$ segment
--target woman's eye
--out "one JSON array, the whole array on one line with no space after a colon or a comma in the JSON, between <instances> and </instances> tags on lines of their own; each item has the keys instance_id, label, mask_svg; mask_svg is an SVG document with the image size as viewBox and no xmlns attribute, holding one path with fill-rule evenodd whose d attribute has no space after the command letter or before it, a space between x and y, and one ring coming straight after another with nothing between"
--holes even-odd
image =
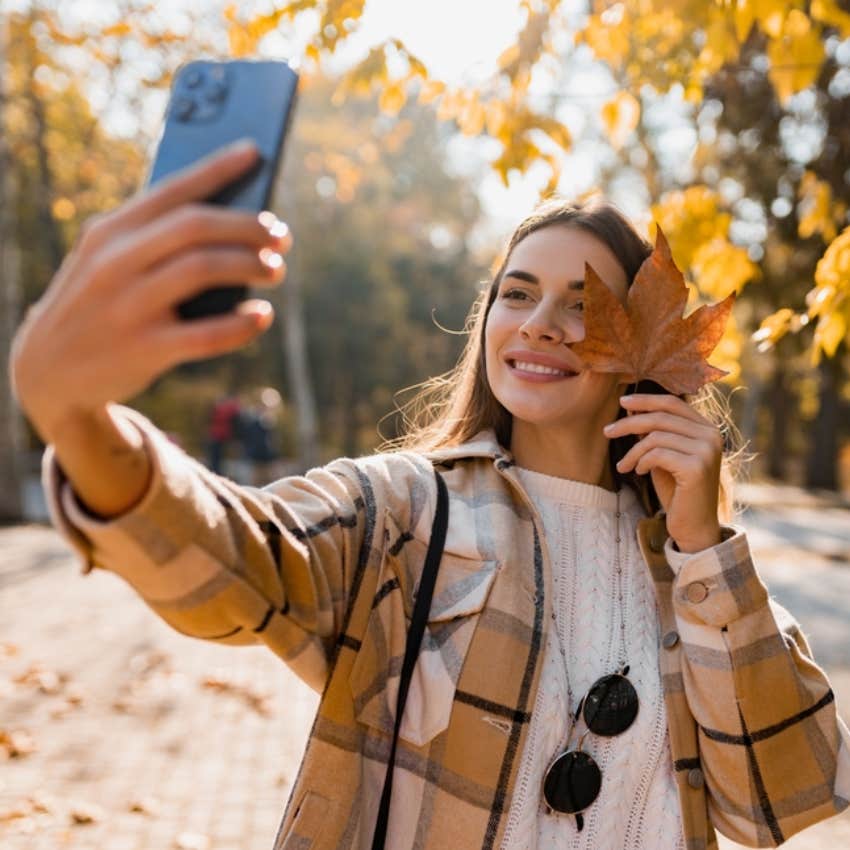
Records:
<instances>
[{"instance_id":1,"label":"woman's eye","mask_svg":"<svg viewBox=\"0 0 850 850\"><path fill-rule=\"evenodd\" d=\"M584 312L584 306L583 302L579 301L580 302L576 302L572 305L572 309L573 309L579 312Z\"/></svg>"},{"instance_id":2,"label":"woman's eye","mask_svg":"<svg viewBox=\"0 0 850 850\"><path fill-rule=\"evenodd\" d=\"M516 300L525 300L529 297L527 293L522 290L518 289L508 289L502 293L501 297L505 299Z\"/></svg>"}]
</instances>

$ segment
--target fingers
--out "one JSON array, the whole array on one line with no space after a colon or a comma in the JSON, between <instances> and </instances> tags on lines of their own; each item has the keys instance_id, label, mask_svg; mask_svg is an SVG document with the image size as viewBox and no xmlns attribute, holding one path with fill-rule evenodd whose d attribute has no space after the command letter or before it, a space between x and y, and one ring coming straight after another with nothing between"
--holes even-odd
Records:
<instances>
[{"instance_id":1,"label":"fingers","mask_svg":"<svg viewBox=\"0 0 850 850\"><path fill-rule=\"evenodd\" d=\"M85 222L73 253L77 254L90 255L129 231L142 226L183 204L194 201L204 201L229 184L256 163L259 152L253 142L240 142L209 155L188 168L176 173L154 187L139 194L113 211L93 216Z\"/></svg>"},{"instance_id":2,"label":"fingers","mask_svg":"<svg viewBox=\"0 0 850 850\"><path fill-rule=\"evenodd\" d=\"M625 395L620 398L620 402L623 408L629 412L644 411L663 411L690 419L696 422L706 423L707 421L686 401L671 394L643 394Z\"/></svg>"},{"instance_id":3,"label":"fingers","mask_svg":"<svg viewBox=\"0 0 850 850\"><path fill-rule=\"evenodd\" d=\"M151 351L163 352L161 368L169 368L181 362L204 359L224 354L246 346L264 332L272 323L274 316L272 305L262 300L250 300L241 303L233 313L218 317L187 322L175 322L157 326L150 335Z\"/></svg>"},{"instance_id":4,"label":"fingers","mask_svg":"<svg viewBox=\"0 0 850 850\"><path fill-rule=\"evenodd\" d=\"M712 469L717 462L716 455L704 441L664 431L653 431L628 451L615 467L624 474L633 470L638 474L645 474L657 465L674 474L698 473L702 471Z\"/></svg>"},{"instance_id":5,"label":"fingers","mask_svg":"<svg viewBox=\"0 0 850 850\"><path fill-rule=\"evenodd\" d=\"M287 226L268 211L258 214L201 204L186 204L129 233L113 250L115 262L120 264L123 275L151 267L176 254L198 246L221 245L237 245L256 249L267 247L284 254L291 248L292 238Z\"/></svg>"},{"instance_id":6,"label":"fingers","mask_svg":"<svg viewBox=\"0 0 850 850\"><path fill-rule=\"evenodd\" d=\"M163 261L133 284L131 298L136 307L151 315L157 315L164 312L170 313L175 305L209 287L231 285L235 283L250 283L263 287L277 286L285 278L286 266L282 256L268 248L257 250L223 247L204 247L182 253Z\"/></svg>"},{"instance_id":7,"label":"fingers","mask_svg":"<svg viewBox=\"0 0 850 850\"><path fill-rule=\"evenodd\" d=\"M628 434L644 435L656 430L679 434L684 436L697 437L716 444L722 449L722 441L719 432L715 426L702 419L696 420L679 415L662 412L640 413L622 418L604 427L604 434L611 439Z\"/></svg>"},{"instance_id":8,"label":"fingers","mask_svg":"<svg viewBox=\"0 0 850 850\"><path fill-rule=\"evenodd\" d=\"M243 140L213 153L162 181L125 207L124 224L137 226L163 215L169 211L189 202L206 200L231 183L257 162L259 151L253 142Z\"/></svg>"}]
</instances>

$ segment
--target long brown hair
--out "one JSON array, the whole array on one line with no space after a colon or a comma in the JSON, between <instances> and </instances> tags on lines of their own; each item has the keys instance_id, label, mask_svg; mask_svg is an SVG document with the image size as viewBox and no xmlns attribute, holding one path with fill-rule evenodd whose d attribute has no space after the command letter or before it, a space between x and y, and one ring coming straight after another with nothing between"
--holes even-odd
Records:
<instances>
[{"instance_id":1,"label":"long brown hair","mask_svg":"<svg viewBox=\"0 0 850 850\"><path fill-rule=\"evenodd\" d=\"M587 231L605 244L619 260L630 287L642 263L652 253L652 246L614 204L597 197L581 202L570 202L556 198L543 203L516 228L509 241L500 268L474 301L464 329L469 338L456 366L447 373L434 377L415 387L418 391L413 398L399 407L406 433L382 445L382 450L411 450L422 452L463 444L484 429L492 428L499 443L507 448L511 443L512 415L495 397L490 387L486 372L484 339L488 315L513 248L533 232L549 226L569 226ZM720 428L726 446L720 488L720 520L729 522L733 516L732 484L734 479L731 462L740 458L739 434L732 421L725 398L714 385L706 385L694 396L682 396ZM632 486L650 514L661 506L649 475L619 474L615 465L637 441L630 435L609 441L609 455L615 482ZM642 381L630 388L630 392L663 393L667 391L652 381ZM617 418L627 415L621 407Z\"/></svg>"}]
</instances>

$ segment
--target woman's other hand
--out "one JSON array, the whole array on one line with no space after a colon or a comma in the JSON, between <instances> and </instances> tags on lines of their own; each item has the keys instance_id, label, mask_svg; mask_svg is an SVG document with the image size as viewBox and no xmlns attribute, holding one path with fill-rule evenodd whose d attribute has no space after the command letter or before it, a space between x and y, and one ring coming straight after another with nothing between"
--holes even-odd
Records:
<instances>
[{"instance_id":1,"label":"woman's other hand","mask_svg":"<svg viewBox=\"0 0 850 850\"><path fill-rule=\"evenodd\" d=\"M605 437L612 438L634 433L640 439L616 465L620 473L634 471L640 474L650 473L653 484L665 511L668 532L681 552L695 552L717 544L721 538L718 516L719 483L723 448L723 439L717 427L702 416L685 401L671 394L638 394L622 397L621 404L629 414L604 428Z\"/></svg>"}]
</instances>

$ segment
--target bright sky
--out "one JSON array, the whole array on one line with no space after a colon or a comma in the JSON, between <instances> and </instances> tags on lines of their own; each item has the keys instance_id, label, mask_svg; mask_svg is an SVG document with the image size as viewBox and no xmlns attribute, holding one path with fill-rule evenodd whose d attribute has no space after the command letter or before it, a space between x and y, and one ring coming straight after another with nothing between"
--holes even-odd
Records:
<instances>
[{"instance_id":1,"label":"bright sky","mask_svg":"<svg viewBox=\"0 0 850 850\"><path fill-rule=\"evenodd\" d=\"M496 69L498 56L514 42L524 22L517 0L424 0L420 2L400 2L396 0L368 0L364 17L355 44L372 45L392 36L400 38L415 56L424 62L432 74L451 83L474 83L488 79ZM485 238L498 238L510 231L536 204L540 190L548 180L548 171L541 167L526 175L512 175L508 189L495 173L486 170L479 189L488 223L481 235ZM561 117L574 129L588 120L588 112L597 110L607 98L608 82L597 72L588 68L572 81L571 90L581 93L575 102L567 104ZM596 169L593 151L579 149L572 154L559 188L564 195L578 195L595 185ZM472 166L496 154L499 146L490 141L459 138L450 150L458 163ZM583 0L564 0L561 12L568 11L571 16L583 14L585 7ZM638 201L625 211L636 216L643 212Z\"/></svg>"}]
</instances>

